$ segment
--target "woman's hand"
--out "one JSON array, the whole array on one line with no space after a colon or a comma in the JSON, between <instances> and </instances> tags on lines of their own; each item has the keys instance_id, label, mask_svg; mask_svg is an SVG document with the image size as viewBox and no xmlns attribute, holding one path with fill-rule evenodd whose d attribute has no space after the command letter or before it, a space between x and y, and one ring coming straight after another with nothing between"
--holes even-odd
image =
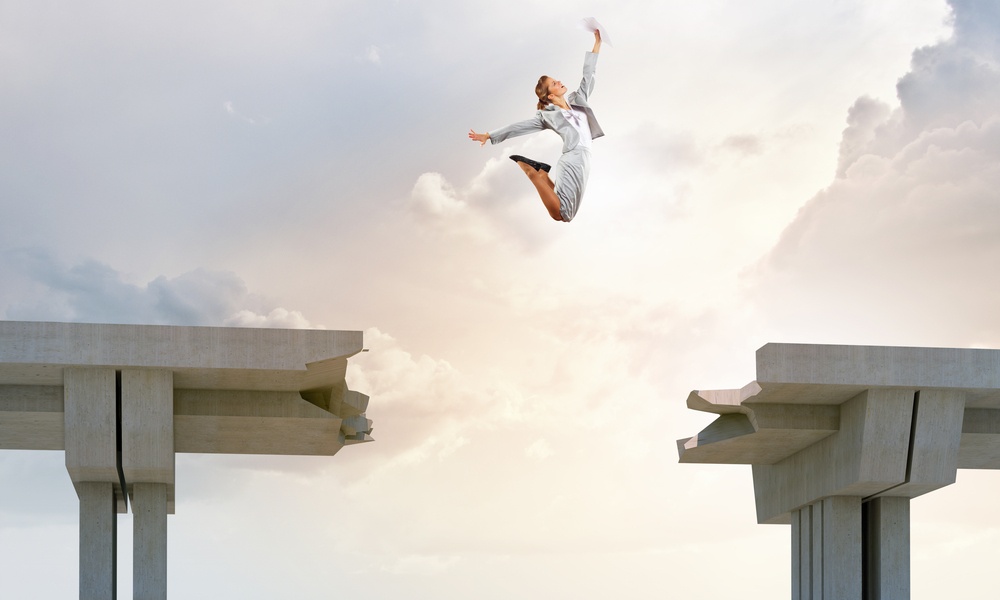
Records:
<instances>
[{"instance_id":1,"label":"woman's hand","mask_svg":"<svg viewBox=\"0 0 1000 600\"><path fill-rule=\"evenodd\" d=\"M600 31L595 29L594 34L595 40L594 46L592 52L596 54L600 52L601 40Z\"/></svg>"},{"instance_id":2,"label":"woman's hand","mask_svg":"<svg viewBox=\"0 0 1000 600\"><path fill-rule=\"evenodd\" d=\"M482 147L490 139L488 133L477 133L473 130L471 128L468 137L472 140L479 141Z\"/></svg>"}]
</instances>

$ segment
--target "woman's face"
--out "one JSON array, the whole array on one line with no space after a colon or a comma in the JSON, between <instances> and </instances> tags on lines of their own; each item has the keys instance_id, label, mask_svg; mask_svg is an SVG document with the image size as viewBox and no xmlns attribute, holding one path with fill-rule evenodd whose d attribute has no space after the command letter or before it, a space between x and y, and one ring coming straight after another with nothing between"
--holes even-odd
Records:
<instances>
[{"instance_id":1,"label":"woman's face","mask_svg":"<svg viewBox=\"0 0 1000 600\"><path fill-rule=\"evenodd\" d=\"M549 98L558 97L562 97L568 89L558 80L554 80L551 76L548 80L548 88Z\"/></svg>"}]
</instances>

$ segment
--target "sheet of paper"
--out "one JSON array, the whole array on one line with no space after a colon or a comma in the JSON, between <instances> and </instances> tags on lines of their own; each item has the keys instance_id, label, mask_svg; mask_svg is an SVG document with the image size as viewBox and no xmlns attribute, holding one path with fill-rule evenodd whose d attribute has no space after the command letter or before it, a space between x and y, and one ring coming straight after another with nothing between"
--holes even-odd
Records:
<instances>
[{"instance_id":1,"label":"sheet of paper","mask_svg":"<svg viewBox=\"0 0 1000 600\"><path fill-rule=\"evenodd\" d=\"M589 32L599 31L600 32L602 44L606 44L609 46L613 46L610 36L606 28L599 23L594 17L588 17L581 20L580 23L581 28Z\"/></svg>"}]
</instances>

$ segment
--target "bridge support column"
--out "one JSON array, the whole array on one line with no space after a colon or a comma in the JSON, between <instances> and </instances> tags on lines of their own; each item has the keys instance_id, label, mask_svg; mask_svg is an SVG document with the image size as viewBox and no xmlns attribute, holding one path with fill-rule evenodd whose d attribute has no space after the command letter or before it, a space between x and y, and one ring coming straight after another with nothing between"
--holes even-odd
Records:
<instances>
[{"instance_id":1,"label":"bridge support column","mask_svg":"<svg viewBox=\"0 0 1000 600\"><path fill-rule=\"evenodd\" d=\"M910 596L910 551L909 498L897 497L882 497L873 499L863 504L862 511L864 563L863 567L864 595L865 600L908 600Z\"/></svg>"},{"instance_id":2,"label":"bridge support column","mask_svg":"<svg viewBox=\"0 0 1000 600\"><path fill-rule=\"evenodd\" d=\"M861 499L857 497L836 496L824 499L792 512L792 600L862 600L862 538Z\"/></svg>"},{"instance_id":3,"label":"bridge support column","mask_svg":"<svg viewBox=\"0 0 1000 600\"><path fill-rule=\"evenodd\" d=\"M116 579L117 506L113 484L109 482L83 482L76 485L80 503L79 542L79 596L81 600L115 600L117 584Z\"/></svg>"},{"instance_id":4,"label":"bridge support column","mask_svg":"<svg viewBox=\"0 0 1000 600\"><path fill-rule=\"evenodd\" d=\"M133 485L132 508L134 519L133 558L133 587L135 600L167 600L167 492L166 485L161 483L138 483Z\"/></svg>"}]
</instances>

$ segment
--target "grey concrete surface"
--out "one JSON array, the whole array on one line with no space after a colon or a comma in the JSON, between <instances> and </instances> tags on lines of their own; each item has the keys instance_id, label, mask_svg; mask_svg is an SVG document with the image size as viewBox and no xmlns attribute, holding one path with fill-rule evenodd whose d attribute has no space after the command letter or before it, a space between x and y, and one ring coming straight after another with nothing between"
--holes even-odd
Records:
<instances>
[{"instance_id":1,"label":"grey concrete surface","mask_svg":"<svg viewBox=\"0 0 1000 600\"><path fill-rule=\"evenodd\" d=\"M340 331L17 322L0 321L0 449L65 450L66 467L80 499L80 597L106 600L116 595L116 513L126 511L128 497L134 514L133 598L164 600L167 596L167 516L175 510L175 452L334 455L345 446L371 441L372 421L366 417L369 397L346 387L347 359L363 350L362 332Z\"/></svg>"},{"instance_id":2,"label":"grey concrete surface","mask_svg":"<svg viewBox=\"0 0 1000 600\"><path fill-rule=\"evenodd\" d=\"M782 344L767 344L757 351L757 379L740 389L690 392L688 408L719 415L696 436L677 440L680 463L748 464L752 468L758 523L792 524L792 598L828 599L904 600L909 598L909 500L956 482L957 468L1000 468L1000 350Z\"/></svg>"}]
</instances>

